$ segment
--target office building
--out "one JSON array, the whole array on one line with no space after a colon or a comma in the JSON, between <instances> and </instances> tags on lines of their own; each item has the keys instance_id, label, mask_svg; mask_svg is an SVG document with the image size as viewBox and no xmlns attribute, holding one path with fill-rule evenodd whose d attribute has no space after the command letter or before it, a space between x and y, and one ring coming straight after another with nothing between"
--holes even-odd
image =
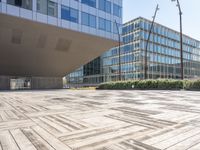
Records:
<instances>
[{"instance_id":1,"label":"office building","mask_svg":"<svg viewBox=\"0 0 200 150\"><path fill-rule=\"evenodd\" d=\"M9 89L12 84L13 80L20 80L20 83L24 77L29 84L24 83L24 85L29 85L31 89L50 88L62 88L62 77L80 67L101 54L106 50L117 44L118 36L116 26L122 24L122 0L0 0L0 80L0 89Z\"/></svg>"},{"instance_id":2,"label":"office building","mask_svg":"<svg viewBox=\"0 0 200 150\"><path fill-rule=\"evenodd\" d=\"M148 50L147 65L148 63L148 79L157 79L161 78L170 79L181 79L180 47L180 34L179 32L162 25L158 23L155 23L150 39L147 50ZM150 20L140 17L135 19L124 24L122 31L123 44L121 47L121 70L122 80L133 80L144 79L145 51L146 46L150 28L151 24ZM200 41L197 40L186 35L183 35L183 50L184 78L187 79L195 79L200 77ZM115 81L119 81L119 53L118 46L113 48L101 55L101 62L102 64L101 73L95 77L97 78L102 77L103 82ZM94 84L92 80L88 83L81 83L74 79L72 75L77 75L75 71L74 73L67 76L69 83L88 84ZM81 78L89 78L83 75ZM80 76L83 74L77 74Z\"/></svg>"}]
</instances>

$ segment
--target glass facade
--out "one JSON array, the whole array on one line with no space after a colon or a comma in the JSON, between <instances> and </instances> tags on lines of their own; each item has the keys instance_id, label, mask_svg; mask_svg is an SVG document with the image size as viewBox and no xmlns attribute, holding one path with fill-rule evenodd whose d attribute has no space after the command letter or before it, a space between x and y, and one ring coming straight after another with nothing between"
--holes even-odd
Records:
<instances>
[{"instance_id":1,"label":"glass facade","mask_svg":"<svg viewBox=\"0 0 200 150\"><path fill-rule=\"evenodd\" d=\"M108 13L111 13L111 2L106 0L100 0L99 3L99 9Z\"/></svg>"},{"instance_id":2,"label":"glass facade","mask_svg":"<svg viewBox=\"0 0 200 150\"><path fill-rule=\"evenodd\" d=\"M153 29L148 46L148 78L150 79L167 78L180 79L180 36L179 32L173 30L161 25L156 23ZM143 18L139 18L127 23L123 27L123 36L122 34L124 44L121 48L121 67L123 80L136 79L144 79L144 73L145 49L150 28L151 21ZM185 35L183 37L184 63L184 74L185 78L195 78L200 77L200 42ZM118 46L107 52L103 56L103 72L108 74L108 80L118 80L119 72Z\"/></svg>"},{"instance_id":3,"label":"glass facade","mask_svg":"<svg viewBox=\"0 0 200 150\"><path fill-rule=\"evenodd\" d=\"M27 77L28 78L16 77L14 78L13 76L10 80L10 89L13 90L26 90L24 89L28 90L26 89L31 89L31 78Z\"/></svg>"},{"instance_id":4,"label":"glass facade","mask_svg":"<svg viewBox=\"0 0 200 150\"><path fill-rule=\"evenodd\" d=\"M103 82L103 76L101 75L102 69L102 62L100 57L99 57L95 59L82 67L78 69L74 72L70 74L66 77L67 80L69 85L76 86L74 87L83 86L96 85Z\"/></svg>"},{"instance_id":5,"label":"glass facade","mask_svg":"<svg viewBox=\"0 0 200 150\"><path fill-rule=\"evenodd\" d=\"M32 10L32 0L7 0L7 3L11 5L17 6L22 8Z\"/></svg>"},{"instance_id":6,"label":"glass facade","mask_svg":"<svg viewBox=\"0 0 200 150\"><path fill-rule=\"evenodd\" d=\"M47 14L47 0L37 0L37 12L44 14L48 15Z\"/></svg>"},{"instance_id":7,"label":"glass facade","mask_svg":"<svg viewBox=\"0 0 200 150\"><path fill-rule=\"evenodd\" d=\"M81 16L82 21L82 25L90 26L91 27L96 28L96 16L83 12L82 13L82 18Z\"/></svg>"},{"instance_id":8,"label":"glass facade","mask_svg":"<svg viewBox=\"0 0 200 150\"><path fill-rule=\"evenodd\" d=\"M118 36L115 23L116 21L118 26L122 27L122 0L68 0L64 1L64 0L60 1L50 0L6 0L2 3L9 4L7 9L5 11L4 9L0 10L4 13L36 21L49 24L58 26L59 27L66 28L79 31L79 32L83 32L102 37L114 40L118 40ZM23 8L27 10L18 9L17 7ZM26 11L30 9L32 11Z\"/></svg>"},{"instance_id":9,"label":"glass facade","mask_svg":"<svg viewBox=\"0 0 200 150\"><path fill-rule=\"evenodd\" d=\"M56 17L58 16L58 7L57 3L54 2L50 0L37 0L37 12L51 16Z\"/></svg>"},{"instance_id":10,"label":"glass facade","mask_svg":"<svg viewBox=\"0 0 200 150\"><path fill-rule=\"evenodd\" d=\"M150 37L150 41L148 45L148 78L151 79L167 78L176 79L180 79L180 66L181 68L180 60L180 36L179 32L173 30L162 25L155 23L152 33ZM124 43L121 47L121 72L123 80L144 79L145 50L147 40L150 28L151 23L152 22L144 18L137 18L123 25L122 33L123 43ZM185 78L189 79L200 78L200 41L194 39L188 36L183 35L183 39L184 75ZM106 52L100 57L102 62L101 73L98 75L96 75L97 78L102 77L104 82L111 81L117 81L119 78L119 52L118 47L115 47L110 50Z\"/></svg>"},{"instance_id":11,"label":"glass facade","mask_svg":"<svg viewBox=\"0 0 200 150\"><path fill-rule=\"evenodd\" d=\"M81 0L82 3L92 7L95 7L96 9L96 0Z\"/></svg>"},{"instance_id":12,"label":"glass facade","mask_svg":"<svg viewBox=\"0 0 200 150\"><path fill-rule=\"evenodd\" d=\"M117 5L118 4L113 4L113 14L116 16L121 17L122 15L122 10L121 6Z\"/></svg>"},{"instance_id":13,"label":"glass facade","mask_svg":"<svg viewBox=\"0 0 200 150\"><path fill-rule=\"evenodd\" d=\"M47 3L48 1L48 6L47 4L48 9L47 14L50 16L57 17L58 15L58 7L57 3L56 3L52 1L48 0Z\"/></svg>"},{"instance_id":14,"label":"glass facade","mask_svg":"<svg viewBox=\"0 0 200 150\"><path fill-rule=\"evenodd\" d=\"M104 30L108 32L111 32L111 21L107 20L103 18L99 18L99 28L100 30Z\"/></svg>"},{"instance_id":15,"label":"glass facade","mask_svg":"<svg viewBox=\"0 0 200 150\"><path fill-rule=\"evenodd\" d=\"M70 7L64 6L62 4L61 9L61 18L63 19L77 23L78 23L79 17L78 18L79 14L79 11L76 9L74 9Z\"/></svg>"}]
</instances>

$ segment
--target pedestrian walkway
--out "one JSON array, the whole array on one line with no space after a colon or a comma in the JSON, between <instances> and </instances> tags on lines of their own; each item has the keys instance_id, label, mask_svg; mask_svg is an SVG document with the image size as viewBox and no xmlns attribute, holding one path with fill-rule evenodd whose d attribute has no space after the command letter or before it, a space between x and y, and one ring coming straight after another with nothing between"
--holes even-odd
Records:
<instances>
[{"instance_id":1,"label":"pedestrian walkway","mask_svg":"<svg viewBox=\"0 0 200 150\"><path fill-rule=\"evenodd\" d=\"M10 92L0 92L0 150L160 150L200 150L200 92L178 91L106 91L84 90L53 90L51 91L32 91Z\"/></svg>"}]
</instances>

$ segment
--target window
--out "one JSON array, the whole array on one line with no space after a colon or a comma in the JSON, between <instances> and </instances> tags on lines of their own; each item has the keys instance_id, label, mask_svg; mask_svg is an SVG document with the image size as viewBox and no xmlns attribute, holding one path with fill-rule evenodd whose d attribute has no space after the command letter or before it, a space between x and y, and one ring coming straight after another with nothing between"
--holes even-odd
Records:
<instances>
[{"instance_id":1,"label":"window","mask_svg":"<svg viewBox=\"0 0 200 150\"><path fill-rule=\"evenodd\" d=\"M120 34L122 31L121 30L121 26L118 22L117 25L115 21L113 24L113 33L118 34L118 27L119 29Z\"/></svg>"},{"instance_id":2,"label":"window","mask_svg":"<svg viewBox=\"0 0 200 150\"><path fill-rule=\"evenodd\" d=\"M95 7L96 9L96 0L81 0L82 3L92 7Z\"/></svg>"},{"instance_id":3,"label":"window","mask_svg":"<svg viewBox=\"0 0 200 150\"><path fill-rule=\"evenodd\" d=\"M23 8L27 9L32 10L32 0L23 0L22 3L22 8Z\"/></svg>"},{"instance_id":4,"label":"window","mask_svg":"<svg viewBox=\"0 0 200 150\"><path fill-rule=\"evenodd\" d=\"M109 32L111 32L111 21L101 18L99 18L99 29L102 30Z\"/></svg>"},{"instance_id":5,"label":"window","mask_svg":"<svg viewBox=\"0 0 200 150\"><path fill-rule=\"evenodd\" d=\"M89 26L95 28L96 28L96 17L90 14L83 12L82 11L81 21L83 25Z\"/></svg>"},{"instance_id":6,"label":"window","mask_svg":"<svg viewBox=\"0 0 200 150\"><path fill-rule=\"evenodd\" d=\"M58 8L57 3L54 2L50 0L37 0L37 12L48 15L55 17L57 17L58 12Z\"/></svg>"},{"instance_id":7,"label":"window","mask_svg":"<svg viewBox=\"0 0 200 150\"><path fill-rule=\"evenodd\" d=\"M48 15L47 14L47 0L37 0L37 12L44 14Z\"/></svg>"},{"instance_id":8,"label":"window","mask_svg":"<svg viewBox=\"0 0 200 150\"><path fill-rule=\"evenodd\" d=\"M62 5L61 8L61 18L63 19L77 23L78 23L78 10L65 6Z\"/></svg>"},{"instance_id":9,"label":"window","mask_svg":"<svg viewBox=\"0 0 200 150\"><path fill-rule=\"evenodd\" d=\"M122 17L122 9L119 5L115 4L113 4L113 13L115 16Z\"/></svg>"},{"instance_id":10,"label":"window","mask_svg":"<svg viewBox=\"0 0 200 150\"><path fill-rule=\"evenodd\" d=\"M13 5L21 7L22 5L22 0L7 0L7 3Z\"/></svg>"},{"instance_id":11,"label":"window","mask_svg":"<svg viewBox=\"0 0 200 150\"><path fill-rule=\"evenodd\" d=\"M99 9L104 11L108 13L111 13L111 2L110 2L106 0L99 0Z\"/></svg>"},{"instance_id":12,"label":"window","mask_svg":"<svg viewBox=\"0 0 200 150\"><path fill-rule=\"evenodd\" d=\"M58 9L57 3L54 2L49 0L48 3L48 15L50 16L57 17L57 13Z\"/></svg>"},{"instance_id":13,"label":"window","mask_svg":"<svg viewBox=\"0 0 200 150\"><path fill-rule=\"evenodd\" d=\"M7 3L15 6L21 7L27 9L32 10L32 0L7 0Z\"/></svg>"}]
</instances>

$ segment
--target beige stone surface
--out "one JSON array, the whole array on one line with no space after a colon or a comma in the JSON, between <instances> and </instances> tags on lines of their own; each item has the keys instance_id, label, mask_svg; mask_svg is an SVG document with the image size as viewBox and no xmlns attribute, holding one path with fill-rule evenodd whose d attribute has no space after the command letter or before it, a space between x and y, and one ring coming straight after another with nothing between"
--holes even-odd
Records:
<instances>
[{"instance_id":1,"label":"beige stone surface","mask_svg":"<svg viewBox=\"0 0 200 150\"><path fill-rule=\"evenodd\" d=\"M116 91L64 90L51 90L47 91L32 91L0 92L0 150L89 150L200 150L200 92L176 91Z\"/></svg>"},{"instance_id":2,"label":"beige stone surface","mask_svg":"<svg viewBox=\"0 0 200 150\"><path fill-rule=\"evenodd\" d=\"M13 76L27 77L31 76L36 77L62 77L89 62L111 48L116 46L119 43L110 39L97 36L55 26L25 19L0 13L0 75Z\"/></svg>"}]
</instances>

